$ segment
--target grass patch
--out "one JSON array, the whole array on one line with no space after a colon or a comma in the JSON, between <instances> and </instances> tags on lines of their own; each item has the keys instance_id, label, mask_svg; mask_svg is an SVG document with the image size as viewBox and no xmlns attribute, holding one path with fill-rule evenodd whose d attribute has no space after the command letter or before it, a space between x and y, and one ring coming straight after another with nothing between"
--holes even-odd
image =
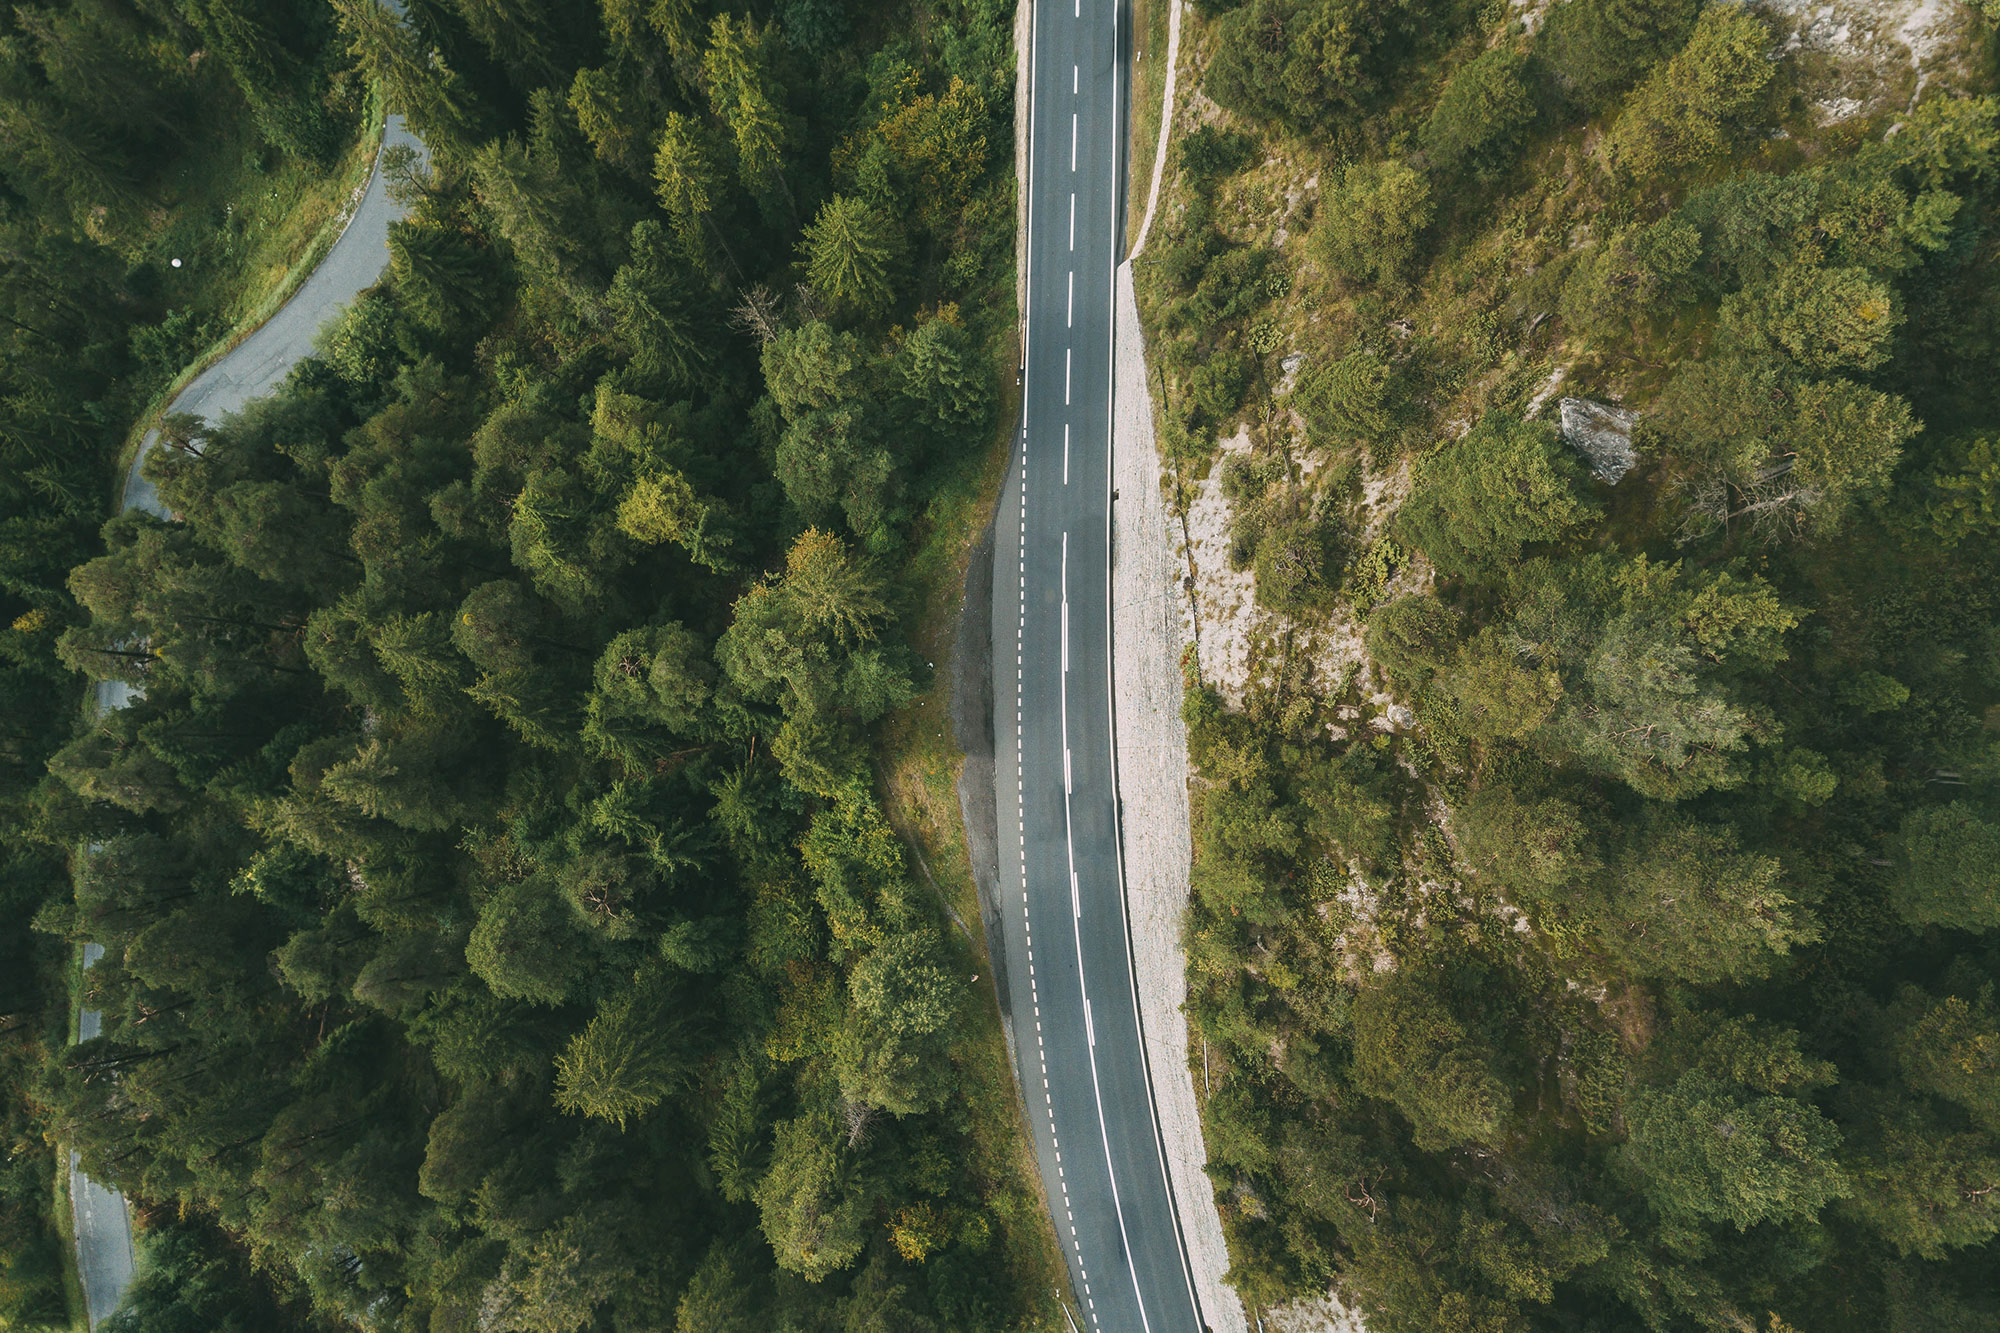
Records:
<instances>
[{"instance_id":1,"label":"grass patch","mask_svg":"<svg viewBox=\"0 0 2000 1333\"><path fill-rule=\"evenodd\" d=\"M1134 52L1131 88L1130 141L1128 145L1127 212L1128 243L1143 219L1158 144L1165 76L1170 12L1174 0L1132 0Z\"/></svg>"}]
</instances>

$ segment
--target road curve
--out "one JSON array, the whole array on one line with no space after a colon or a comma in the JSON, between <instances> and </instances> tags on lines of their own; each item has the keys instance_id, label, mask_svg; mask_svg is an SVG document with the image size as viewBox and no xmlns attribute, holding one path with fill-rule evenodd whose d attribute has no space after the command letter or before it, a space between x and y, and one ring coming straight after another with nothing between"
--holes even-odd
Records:
<instances>
[{"instance_id":1,"label":"road curve","mask_svg":"<svg viewBox=\"0 0 2000 1333\"><path fill-rule=\"evenodd\" d=\"M360 203L327 256L279 311L180 392L166 410L218 421L276 388L294 364L310 354L319 331L361 292L379 280L388 260L388 226L403 215L400 206L390 198L379 152ZM73 1152L68 1163L79 1276L92 1329L115 1310L134 1274L134 1252L129 1211L121 1194L90 1180L79 1168ZM126 473L120 493L119 510L138 508L165 518L155 487L141 473L142 462L157 442L157 432L148 432ZM99 712L124 707L133 692L124 682L101 681L95 691ZM407 132L399 115L387 119L381 147L404 145L421 152L421 143ZM102 1018L99 1010L83 1009L78 1016L79 1041L100 1035ZM103 955L99 945L85 944L85 969Z\"/></svg>"},{"instance_id":2,"label":"road curve","mask_svg":"<svg viewBox=\"0 0 2000 1333\"><path fill-rule=\"evenodd\" d=\"M1069 1264L1083 1327L1108 1333L1199 1333L1203 1324L1185 1261L1155 1120L1133 977L1123 888L1113 757L1109 599L1113 275L1122 242L1123 129L1128 25L1121 0L1035 0L1030 53L1026 346L1022 431L996 522L993 641L1000 913L1017 1068L1051 1212Z\"/></svg>"}]
</instances>

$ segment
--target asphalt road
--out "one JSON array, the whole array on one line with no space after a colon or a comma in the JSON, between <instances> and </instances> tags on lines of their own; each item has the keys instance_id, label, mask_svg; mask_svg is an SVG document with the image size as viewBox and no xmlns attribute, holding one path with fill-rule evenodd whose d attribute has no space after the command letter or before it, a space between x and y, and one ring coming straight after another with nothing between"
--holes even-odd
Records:
<instances>
[{"instance_id":1,"label":"asphalt road","mask_svg":"<svg viewBox=\"0 0 2000 1333\"><path fill-rule=\"evenodd\" d=\"M73 1225L76 1237L79 1274L86 1300L88 1322L93 1328L112 1313L133 1277L135 1259L129 1218L122 1195L91 1180L79 1169L77 1153L71 1152L68 1159L69 1182ZM100 1035L101 1012L85 1008L78 1015L78 1040L87 1040ZM88 969L104 955L101 945L85 944L83 966Z\"/></svg>"},{"instance_id":2,"label":"asphalt road","mask_svg":"<svg viewBox=\"0 0 2000 1333\"><path fill-rule=\"evenodd\" d=\"M318 332L361 292L380 279L388 261L388 226L402 215L400 207L389 197L379 155L360 204L330 252L284 306L249 337L197 377L174 400L167 410L219 421L276 388L295 363L311 354ZM133 1277L133 1251L129 1212L121 1195L86 1178L73 1153L69 1165L79 1273L92 1328L114 1311ZM157 433L148 432L130 466L120 496L120 510L134 508L165 516L154 486L140 473L143 460L156 443ZM125 706L133 692L123 681L98 683L96 699L100 712ZM421 151L421 143L407 132L400 116L390 116L385 127L383 146L406 145ZM85 1041L101 1033L101 1012L87 1008L79 1013L78 1038ZM85 944L85 968L102 956L101 945Z\"/></svg>"},{"instance_id":3,"label":"asphalt road","mask_svg":"<svg viewBox=\"0 0 2000 1333\"><path fill-rule=\"evenodd\" d=\"M1119 0L1036 0L1032 46L1026 357L1022 435L996 524L993 639L999 898L1018 1071L1049 1202L1087 1328L1112 1333L1188 1333L1203 1327L1185 1262L1156 1126L1135 995L1121 871L1114 776L1108 603L1113 272L1122 243L1123 137L1128 25Z\"/></svg>"}]
</instances>

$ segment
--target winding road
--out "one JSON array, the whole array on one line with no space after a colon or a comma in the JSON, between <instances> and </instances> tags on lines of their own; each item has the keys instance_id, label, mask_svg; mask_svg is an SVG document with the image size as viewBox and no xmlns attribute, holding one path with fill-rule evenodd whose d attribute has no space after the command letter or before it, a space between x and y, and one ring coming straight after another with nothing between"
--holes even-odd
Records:
<instances>
[{"instance_id":1,"label":"winding road","mask_svg":"<svg viewBox=\"0 0 2000 1333\"><path fill-rule=\"evenodd\" d=\"M995 783L998 812L998 893L1017 1068L1051 1212L1068 1261L1084 1327L1109 1333L1198 1333L1204 1325L1184 1254L1154 1111L1129 945L1114 767L1109 605L1114 270L1121 250L1127 25L1121 0L1035 0L1031 42L1025 382L1022 433L995 527L993 619Z\"/></svg>"},{"instance_id":2,"label":"winding road","mask_svg":"<svg viewBox=\"0 0 2000 1333\"><path fill-rule=\"evenodd\" d=\"M276 388L297 362L310 355L320 330L359 294L379 280L388 262L388 226L402 216L400 206L390 197L379 150L364 193L338 240L311 275L275 315L195 379L172 401L167 410L219 421ZM68 1164L79 1273L91 1328L114 1312L134 1274L134 1252L129 1210L119 1193L88 1179L71 1152ZM135 508L166 517L154 487L142 474L142 463L157 441L157 433L148 432L128 469L120 494L120 510ZM100 712L125 706L133 692L122 682L98 682L95 701ZM422 144L405 130L400 116L390 116L386 125L381 147L404 145L421 152ZM79 1012L78 1039L84 1041L100 1034L103 1015L96 1009ZM87 970L103 953L99 945L85 944L84 963Z\"/></svg>"}]
</instances>

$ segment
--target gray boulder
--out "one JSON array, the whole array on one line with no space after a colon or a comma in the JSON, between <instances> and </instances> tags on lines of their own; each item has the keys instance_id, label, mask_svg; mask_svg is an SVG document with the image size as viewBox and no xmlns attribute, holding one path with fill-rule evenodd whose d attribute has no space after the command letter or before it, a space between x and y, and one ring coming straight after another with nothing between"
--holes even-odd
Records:
<instances>
[{"instance_id":1,"label":"gray boulder","mask_svg":"<svg viewBox=\"0 0 2000 1333\"><path fill-rule=\"evenodd\" d=\"M1594 476L1609 484L1616 484L1638 461L1630 436L1638 417L1630 411L1588 399L1565 397L1558 401L1561 439L1584 458Z\"/></svg>"}]
</instances>

